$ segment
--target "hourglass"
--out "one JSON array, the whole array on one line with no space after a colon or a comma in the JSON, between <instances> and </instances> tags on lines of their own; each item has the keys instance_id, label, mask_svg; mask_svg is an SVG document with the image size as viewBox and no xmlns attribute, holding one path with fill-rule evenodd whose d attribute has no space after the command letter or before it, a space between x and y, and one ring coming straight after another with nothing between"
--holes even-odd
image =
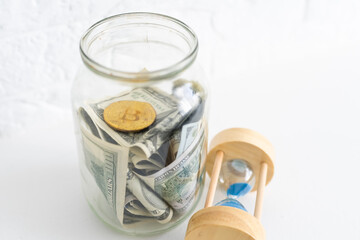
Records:
<instances>
[{"instance_id":1,"label":"hourglass","mask_svg":"<svg viewBox=\"0 0 360 240\"><path fill-rule=\"evenodd\" d=\"M234 240L265 240L265 231L260 222L264 195L264 189L273 177L274 169L273 158L274 160L274 152L272 144L264 137L258 133L249 129L237 128L225 130L216 135L211 142L205 165L207 173L210 175L211 179L205 204L205 207L194 214L189 221L185 239L190 240L225 240L229 239ZM254 214L252 215L246 211L245 207L239 202L238 197L243 196L250 191L257 191ZM219 181L221 187L227 191L227 198L213 206L215 191Z\"/></svg>"}]
</instances>

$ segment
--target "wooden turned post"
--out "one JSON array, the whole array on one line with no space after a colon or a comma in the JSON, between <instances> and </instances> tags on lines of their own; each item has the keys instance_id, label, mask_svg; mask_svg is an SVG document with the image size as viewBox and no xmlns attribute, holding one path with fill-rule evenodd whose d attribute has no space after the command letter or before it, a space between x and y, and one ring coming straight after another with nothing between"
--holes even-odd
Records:
<instances>
[{"instance_id":1,"label":"wooden turned post","mask_svg":"<svg viewBox=\"0 0 360 240\"><path fill-rule=\"evenodd\" d=\"M205 208L212 206L216 189L219 176L223 160L224 154L224 152L219 150L216 154L213 168L212 170L211 179L207 196L205 204Z\"/></svg>"},{"instance_id":2,"label":"wooden turned post","mask_svg":"<svg viewBox=\"0 0 360 240\"><path fill-rule=\"evenodd\" d=\"M264 195L264 191L266 183L268 167L268 165L266 162L262 162L260 167L259 180L257 192L255 208L254 212L254 216L258 219L260 220L262 212L263 203Z\"/></svg>"}]
</instances>

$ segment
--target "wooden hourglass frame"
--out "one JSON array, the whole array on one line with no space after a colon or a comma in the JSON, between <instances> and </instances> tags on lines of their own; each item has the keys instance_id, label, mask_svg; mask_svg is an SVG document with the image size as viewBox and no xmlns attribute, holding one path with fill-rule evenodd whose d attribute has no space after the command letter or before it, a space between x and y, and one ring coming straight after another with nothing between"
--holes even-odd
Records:
<instances>
[{"instance_id":1,"label":"wooden hourglass frame","mask_svg":"<svg viewBox=\"0 0 360 240\"><path fill-rule=\"evenodd\" d=\"M274 156L274 150L272 144L264 137L258 133L248 129L238 128L231 128L223 131L217 134L210 143L210 150L207 156L205 165L207 173L210 175L211 179L206 200L205 207L194 214L189 221L185 239L186 240L265 240L265 231L260 222L261 217L265 186L271 181L274 171L274 166L273 162ZM253 171L255 178L255 184L251 191L257 191L254 216L247 212L237 208L225 206L212 206L222 164L233 159L241 159L247 161Z\"/></svg>"}]
</instances>

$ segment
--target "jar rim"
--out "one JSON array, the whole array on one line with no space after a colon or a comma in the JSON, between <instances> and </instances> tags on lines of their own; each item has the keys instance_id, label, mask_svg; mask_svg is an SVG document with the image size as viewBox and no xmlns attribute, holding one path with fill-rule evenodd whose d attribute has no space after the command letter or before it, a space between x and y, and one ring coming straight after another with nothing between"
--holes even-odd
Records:
<instances>
[{"instance_id":1,"label":"jar rim","mask_svg":"<svg viewBox=\"0 0 360 240\"><path fill-rule=\"evenodd\" d=\"M183 22L175 18L163 14L147 12L130 12L115 15L105 18L97 22L87 29L80 39L80 52L82 60L88 68L98 74L103 75L106 77L122 81L135 83L138 82L157 81L171 78L182 72L190 66L195 60L198 50L198 39L194 31L187 25ZM120 18L128 18L130 17L149 17L168 21L177 25L187 32L192 38L194 44L191 44L189 52L183 57L169 66L152 71L140 72L133 72L123 71L106 66L91 58L86 49L86 41L90 34L97 28L105 24Z\"/></svg>"}]
</instances>

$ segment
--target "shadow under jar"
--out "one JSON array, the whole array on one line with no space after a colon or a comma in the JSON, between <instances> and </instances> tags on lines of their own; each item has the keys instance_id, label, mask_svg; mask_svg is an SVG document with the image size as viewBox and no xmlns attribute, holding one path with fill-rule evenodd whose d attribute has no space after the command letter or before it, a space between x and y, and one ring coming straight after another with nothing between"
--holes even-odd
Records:
<instances>
[{"instance_id":1,"label":"shadow under jar","mask_svg":"<svg viewBox=\"0 0 360 240\"><path fill-rule=\"evenodd\" d=\"M196 35L189 27L180 21L167 16L150 13L128 13L114 16L102 20L89 28L80 40L80 50L83 63L73 84L72 93L72 100L83 190L90 206L100 219L114 228L127 234L138 235L163 232L177 225L191 213L197 203L202 191L204 172L203 162L206 155L207 137L207 92L202 71L196 61L198 42ZM153 122L142 113L152 109L154 116ZM140 124L136 130L130 128Z\"/></svg>"}]
</instances>

